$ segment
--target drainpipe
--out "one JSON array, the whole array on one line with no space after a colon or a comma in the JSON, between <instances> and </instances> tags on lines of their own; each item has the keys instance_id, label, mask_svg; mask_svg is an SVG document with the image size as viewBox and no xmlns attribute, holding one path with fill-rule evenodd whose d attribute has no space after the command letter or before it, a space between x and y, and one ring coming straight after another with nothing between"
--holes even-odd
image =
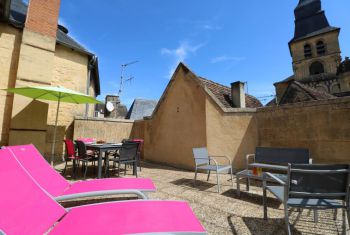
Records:
<instances>
[{"instance_id":1,"label":"drainpipe","mask_svg":"<svg viewBox=\"0 0 350 235\"><path fill-rule=\"evenodd\" d=\"M92 68L93 70L93 65L95 62L96 58L97 57L93 56L92 57L88 64L88 73L87 77L86 92L87 95L90 95L89 88L90 88L91 72ZM85 113L85 118L87 119L89 111L89 104L86 104Z\"/></svg>"}]
</instances>

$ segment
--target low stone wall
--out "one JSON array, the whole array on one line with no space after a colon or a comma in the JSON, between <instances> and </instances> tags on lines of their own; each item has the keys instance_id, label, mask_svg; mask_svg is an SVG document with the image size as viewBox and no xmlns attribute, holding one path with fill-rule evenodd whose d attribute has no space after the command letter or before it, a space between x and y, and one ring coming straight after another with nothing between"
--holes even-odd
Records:
<instances>
[{"instance_id":1,"label":"low stone wall","mask_svg":"<svg viewBox=\"0 0 350 235\"><path fill-rule=\"evenodd\" d=\"M97 140L103 140L109 142L120 142L124 139L133 137L131 136L133 129L134 121L127 120L121 119L122 120L116 119L87 118L75 118L74 125L74 133L73 138L76 139L80 137L85 137L94 138Z\"/></svg>"},{"instance_id":2,"label":"low stone wall","mask_svg":"<svg viewBox=\"0 0 350 235\"><path fill-rule=\"evenodd\" d=\"M310 149L311 155L315 163L350 163L350 98L346 98L336 99L319 102L309 102L290 105L286 105L279 107L267 107L259 109L256 114L258 126L258 146L286 147L304 147Z\"/></svg>"},{"instance_id":3,"label":"low stone wall","mask_svg":"<svg viewBox=\"0 0 350 235\"><path fill-rule=\"evenodd\" d=\"M257 111L246 114L219 115L215 116L208 114L207 121L208 129L206 138L208 147L212 153L233 156L234 168L244 168L245 153L254 152L255 146L276 147L304 147L310 149L311 155L315 163L350 163L350 97L319 102L311 102L275 107L266 107L257 109ZM141 138L145 140L142 157L146 160L165 163L171 165L175 165L172 161L163 159L162 161L154 157L160 148L167 148L179 157L185 156L180 151L178 145L167 145L161 142L162 138L179 139L178 132L166 128L163 135L159 137L156 131L159 127L154 120L131 121L125 120L97 119L90 119L76 118L74 124L74 139L81 137L90 137L111 142L119 142L125 138ZM190 165L176 165L183 168L192 169ZM232 146L226 150L222 145ZM221 141L220 143L214 141Z\"/></svg>"}]
</instances>

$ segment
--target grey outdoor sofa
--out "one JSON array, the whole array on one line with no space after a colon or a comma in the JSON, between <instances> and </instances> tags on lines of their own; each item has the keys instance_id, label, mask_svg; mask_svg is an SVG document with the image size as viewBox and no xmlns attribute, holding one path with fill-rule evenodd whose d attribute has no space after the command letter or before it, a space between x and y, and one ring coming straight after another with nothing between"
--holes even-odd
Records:
<instances>
[{"instance_id":1,"label":"grey outdoor sofa","mask_svg":"<svg viewBox=\"0 0 350 235\"><path fill-rule=\"evenodd\" d=\"M271 170L280 170L285 171L286 167L289 163L292 164L312 164L312 160L310 156L309 150L304 148L286 148L264 147L256 147L255 154L248 154L246 157L246 165L247 169L255 167ZM250 161L252 158L254 162L250 163Z\"/></svg>"},{"instance_id":2,"label":"grey outdoor sofa","mask_svg":"<svg viewBox=\"0 0 350 235\"><path fill-rule=\"evenodd\" d=\"M284 204L285 221L288 234L290 235L291 231L289 223L288 207L314 209L315 222L317 222L317 210L332 209L338 209L342 208L346 210L348 223L350 227L350 199L349 195L350 173L350 165L321 165L299 164L293 164L288 166L287 175L287 181L282 181L271 173L264 173L263 190L264 219L267 219L266 190L270 191L274 196ZM280 186L273 186L267 185L267 178L274 179Z\"/></svg>"}]
</instances>

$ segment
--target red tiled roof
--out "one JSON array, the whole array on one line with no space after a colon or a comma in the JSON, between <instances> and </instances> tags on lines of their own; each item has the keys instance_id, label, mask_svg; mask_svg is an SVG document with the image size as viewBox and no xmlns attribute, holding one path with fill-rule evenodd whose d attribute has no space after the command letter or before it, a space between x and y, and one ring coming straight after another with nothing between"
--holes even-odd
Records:
<instances>
[{"instance_id":1,"label":"red tiled roof","mask_svg":"<svg viewBox=\"0 0 350 235\"><path fill-rule=\"evenodd\" d=\"M221 103L225 108L235 108L232 101L231 92L231 88L207 79L201 77L197 77L198 81L204 86L208 88ZM246 107L249 108L256 108L261 107L263 106L259 100L253 96L246 94Z\"/></svg>"},{"instance_id":2,"label":"red tiled roof","mask_svg":"<svg viewBox=\"0 0 350 235\"><path fill-rule=\"evenodd\" d=\"M328 99L337 98L336 97L328 93L320 91L314 88L308 86L296 81L292 81L289 85L285 93L282 97L280 102L279 103L280 105L293 103L311 101L324 100Z\"/></svg>"}]
</instances>

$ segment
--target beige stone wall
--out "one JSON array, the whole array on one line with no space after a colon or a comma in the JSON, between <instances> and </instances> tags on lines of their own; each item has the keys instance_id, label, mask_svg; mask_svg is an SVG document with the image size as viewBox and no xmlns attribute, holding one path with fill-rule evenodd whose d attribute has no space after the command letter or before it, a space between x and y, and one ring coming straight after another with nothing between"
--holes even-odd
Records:
<instances>
[{"instance_id":1,"label":"beige stone wall","mask_svg":"<svg viewBox=\"0 0 350 235\"><path fill-rule=\"evenodd\" d=\"M255 111L248 111L238 110L235 112L223 113L211 99L207 98L206 105L206 114L207 118L206 127L207 145L209 154L215 156L226 156L230 158L235 169L241 169L245 167L245 158L246 154L253 153L258 142L257 125L255 115ZM221 163L227 163L225 160L221 159Z\"/></svg>"},{"instance_id":2,"label":"beige stone wall","mask_svg":"<svg viewBox=\"0 0 350 235\"><path fill-rule=\"evenodd\" d=\"M257 116L259 140L259 146L288 147L304 147L310 149L312 157L316 163L350 163L350 98L338 99L320 102L312 102L281 106L276 108L275 107L258 109Z\"/></svg>"},{"instance_id":3,"label":"beige stone wall","mask_svg":"<svg viewBox=\"0 0 350 235\"><path fill-rule=\"evenodd\" d=\"M81 118L76 118L74 122L74 134L73 139L77 139L81 137L90 138L94 138L97 140L103 140L109 142L118 143L125 139L131 138L131 134L133 129L134 122L129 120L105 119L97 119L91 118L87 119Z\"/></svg>"},{"instance_id":4,"label":"beige stone wall","mask_svg":"<svg viewBox=\"0 0 350 235\"><path fill-rule=\"evenodd\" d=\"M145 138L144 159L154 161L189 169L193 169L194 163L192 149L194 147L206 146L205 103L205 95L201 88L193 79L190 72L186 72L181 68L176 77L170 81L171 85L168 88L166 98L160 101L160 106L151 121L146 121L145 126Z\"/></svg>"},{"instance_id":5,"label":"beige stone wall","mask_svg":"<svg viewBox=\"0 0 350 235\"><path fill-rule=\"evenodd\" d=\"M33 32L25 28L23 31L20 47L16 82L15 87L51 85L54 52L56 43L56 38ZM43 154L45 151L44 144L42 141L45 137L47 113L48 108L47 104L42 104L40 110L36 109L36 105L31 99L25 98L19 95L15 95L12 104L13 109L12 110L9 135L9 145L24 144L33 143ZM27 124L35 121L35 125Z\"/></svg>"},{"instance_id":6,"label":"beige stone wall","mask_svg":"<svg viewBox=\"0 0 350 235\"><path fill-rule=\"evenodd\" d=\"M291 44L291 49L293 60L293 67L295 75L297 80L310 76L309 69L310 65L315 61L319 61L323 63L324 67L326 73L336 74L337 68L341 61L340 52L340 48L338 38L338 32L334 31L329 33L309 38L305 40L298 41ZM321 57L317 55L316 44L320 39L325 43L326 49L326 55ZM312 58L304 58L304 45L310 44L312 48Z\"/></svg>"},{"instance_id":7,"label":"beige stone wall","mask_svg":"<svg viewBox=\"0 0 350 235\"><path fill-rule=\"evenodd\" d=\"M11 27L4 23L0 23L0 89L3 89L14 87L16 80L20 45L22 34L21 30ZM1 90L0 91L0 145L7 145L8 143L9 132L11 116L12 109L13 95L9 94Z\"/></svg>"},{"instance_id":8,"label":"beige stone wall","mask_svg":"<svg viewBox=\"0 0 350 235\"><path fill-rule=\"evenodd\" d=\"M52 86L60 86L86 94L86 90L88 73L88 56L72 50L66 47L57 44L55 52L52 81ZM85 116L85 104L78 104L61 103L60 106L58 118L58 127L57 132L56 153L61 154L64 149L63 139L73 137L73 122L75 116ZM57 106L57 102L50 102L48 113L47 124L46 144L45 153L48 154L51 152L51 148L53 137L53 133L56 115ZM90 92L94 95L93 91ZM90 108L91 111L94 108Z\"/></svg>"}]
</instances>

